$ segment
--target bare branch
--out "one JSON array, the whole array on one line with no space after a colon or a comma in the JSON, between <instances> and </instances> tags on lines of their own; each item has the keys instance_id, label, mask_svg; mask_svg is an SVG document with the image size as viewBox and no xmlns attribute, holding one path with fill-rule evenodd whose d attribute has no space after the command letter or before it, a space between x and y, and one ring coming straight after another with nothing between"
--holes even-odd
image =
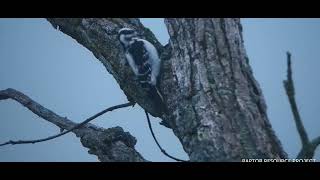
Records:
<instances>
[{"instance_id":1,"label":"bare branch","mask_svg":"<svg viewBox=\"0 0 320 180\"><path fill-rule=\"evenodd\" d=\"M174 157L167 153L161 146L157 140L153 131L152 128L151 122L148 114L146 110L145 112L145 116L146 115L149 128L153 138L160 150L164 155L174 160L182 162L187 162L186 160L182 160Z\"/></svg>"},{"instance_id":2,"label":"bare branch","mask_svg":"<svg viewBox=\"0 0 320 180\"><path fill-rule=\"evenodd\" d=\"M292 77L291 60L291 56L290 52L287 52L287 64L288 68L287 73L287 80L285 80L283 81L284 85L289 101L294 118L296 126L302 142L302 146L306 147L309 143L309 139L303 124L297 107L295 97L294 83Z\"/></svg>"},{"instance_id":3,"label":"bare branch","mask_svg":"<svg viewBox=\"0 0 320 180\"><path fill-rule=\"evenodd\" d=\"M9 144L13 145L20 144L33 144L46 141L51 140L66 134L80 128L81 127L86 124L98 117L106 113L107 112L112 111L116 109L122 108L134 105L135 104L130 102L128 103L122 104L110 107L90 117L84 121L79 124L76 125L70 129L66 131L62 132L63 131L62 127L61 133L45 138L33 140L21 140L15 141L11 140L4 143L0 144L0 146L8 145Z\"/></svg>"},{"instance_id":4,"label":"bare branch","mask_svg":"<svg viewBox=\"0 0 320 180\"><path fill-rule=\"evenodd\" d=\"M79 124L75 123L68 119L60 116L50 110L46 108L34 101L30 98L22 93L16 90L10 88L5 90L0 91L0 100L11 99L15 100L21 104L26 107L34 113L46 120L54 124L62 129L66 129L67 131L50 137L38 140L32 141L9 141L1 145L14 144L34 143L52 139L60 136L72 131L79 137L81 138L81 142L84 146L90 148L89 153L97 155L101 161L145 161L141 155L133 148L136 143L136 139L128 133L125 132L119 127L107 129L100 128L96 126L91 124L87 124L88 122L105 113L113 110L132 105L132 103L127 103L111 107L102 111L95 115L89 118L85 121Z\"/></svg>"},{"instance_id":5,"label":"bare branch","mask_svg":"<svg viewBox=\"0 0 320 180\"><path fill-rule=\"evenodd\" d=\"M287 54L287 64L288 68L287 73L287 80L284 81L284 85L289 101L294 118L296 126L302 142L302 147L300 151L297 156L297 158L313 158L315 151L317 147L320 143L320 137L318 137L314 139L310 142L306 131L303 124L296 104L295 97L294 83L292 77L291 59L291 55L288 51Z\"/></svg>"}]
</instances>

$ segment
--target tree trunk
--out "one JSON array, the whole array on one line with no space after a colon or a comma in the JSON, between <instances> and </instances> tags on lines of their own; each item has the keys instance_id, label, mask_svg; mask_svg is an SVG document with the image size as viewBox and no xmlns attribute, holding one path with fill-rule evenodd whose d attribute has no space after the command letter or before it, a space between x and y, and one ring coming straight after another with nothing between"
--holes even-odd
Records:
<instances>
[{"instance_id":1,"label":"tree trunk","mask_svg":"<svg viewBox=\"0 0 320 180\"><path fill-rule=\"evenodd\" d=\"M242 28L239 19L166 19L166 23L170 36L171 58L167 60L167 68L171 70L164 84L163 91L166 96L171 123L174 131L192 161L239 161L243 158L283 158L287 156L272 129L267 116L265 101L259 86L253 76L244 47L242 35Z\"/></svg>"},{"instance_id":2,"label":"tree trunk","mask_svg":"<svg viewBox=\"0 0 320 180\"><path fill-rule=\"evenodd\" d=\"M114 77L129 99L133 100L155 117L160 117L174 132L181 142L191 161L239 161L243 158L283 158L287 157L272 129L267 116L264 98L258 84L254 79L243 44L241 23L239 19L219 19L215 18L207 19L166 19L165 21L170 37L170 43L164 47L156 40L155 36L136 19L65 19L56 18L48 20L54 27L71 36L93 53ZM167 113L160 111L158 105L154 103L153 99L147 98L146 93L141 88L138 82L133 79L133 74L128 66L124 62L124 55L117 37L117 31L123 27L130 27L136 29L145 38L154 44L161 54L162 64L160 87L168 109Z\"/></svg>"}]
</instances>

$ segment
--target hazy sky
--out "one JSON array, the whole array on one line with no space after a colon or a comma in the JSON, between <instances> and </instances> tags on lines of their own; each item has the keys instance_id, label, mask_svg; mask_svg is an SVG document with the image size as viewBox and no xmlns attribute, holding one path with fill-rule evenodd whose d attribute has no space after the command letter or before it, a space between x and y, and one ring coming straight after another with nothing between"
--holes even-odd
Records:
<instances>
[{"instance_id":1,"label":"hazy sky","mask_svg":"<svg viewBox=\"0 0 320 180\"><path fill-rule=\"evenodd\" d=\"M66 116L77 123L109 106L126 102L126 98L116 82L92 53L68 36L56 30L44 19L0 19L0 89L14 88L24 93L39 103L62 116ZM268 106L268 114L272 125L290 158L294 158L300 149L300 142L282 83L286 75L286 51L289 50L292 54L294 77L298 104L302 118L310 138L320 136L320 123L317 118L320 105L318 70L320 66L320 19L242 19L245 44L254 74L262 89ZM89 155L78 139L72 133L50 141L32 145L5 146L0 148L0 161L97 161L96 156ZM58 133L59 129L55 126L40 118L13 100L0 101L0 142L10 140L43 138ZM153 161L172 161L161 154L151 136L142 109L136 105L134 108L121 109L104 115L96 119L93 123L105 128L120 126L137 138L136 149L147 159ZM151 121L156 134L161 144L168 153L182 159L187 158L177 138L173 135L172 131L158 124L158 120ZM162 18L155 19L141 19L143 24L151 29L162 44L166 44L169 38ZM315 158L320 159L319 147Z\"/></svg>"}]
</instances>

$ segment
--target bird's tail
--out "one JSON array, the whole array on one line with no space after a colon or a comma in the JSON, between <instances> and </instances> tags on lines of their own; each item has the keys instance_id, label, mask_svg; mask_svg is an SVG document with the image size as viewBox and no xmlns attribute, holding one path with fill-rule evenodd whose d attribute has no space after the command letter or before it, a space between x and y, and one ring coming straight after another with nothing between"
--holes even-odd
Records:
<instances>
[{"instance_id":1,"label":"bird's tail","mask_svg":"<svg viewBox=\"0 0 320 180\"><path fill-rule=\"evenodd\" d=\"M158 107L163 111L165 112L167 111L166 104L163 97L161 93L156 86L150 85L150 87L148 93L149 97L153 99Z\"/></svg>"}]
</instances>

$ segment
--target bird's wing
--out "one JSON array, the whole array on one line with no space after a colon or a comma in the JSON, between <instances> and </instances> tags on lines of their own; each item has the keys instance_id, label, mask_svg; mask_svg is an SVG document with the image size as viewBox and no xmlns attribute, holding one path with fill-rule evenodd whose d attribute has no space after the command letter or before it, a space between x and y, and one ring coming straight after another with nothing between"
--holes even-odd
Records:
<instances>
[{"instance_id":1,"label":"bird's wing","mask_svg":"<svg viewBox=\"0 0 320 180\"><path fill-rule=\"evenodd\" d=\"M144 45L144 42L142 40L138 39L136 39L130 46L129 50L128 50L132 56L132 57L137 65L140 66L146 64L144 63L148 63L151 64L147 61L149 60L149 56L148 51Z\"/></svg>"},{"instance_id":2,"label":"bird's wing","mask_svg":"<svg viewBox=\"0 0 320 180\"><path fill-rule=\"evenodd\" d=\"M125 54L128 64L129 62L129 64L135 75L138 75L139 73L138 67L136 65L132 56L130 55L132 54L127 53Z\"/></svg>"}]
</instances>

